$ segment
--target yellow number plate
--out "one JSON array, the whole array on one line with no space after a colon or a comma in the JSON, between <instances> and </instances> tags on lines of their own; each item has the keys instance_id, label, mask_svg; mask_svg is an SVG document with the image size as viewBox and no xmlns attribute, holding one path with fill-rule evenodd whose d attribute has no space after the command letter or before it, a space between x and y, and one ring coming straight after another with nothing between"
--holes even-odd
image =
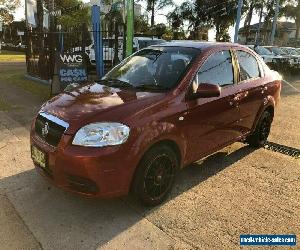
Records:
<instances>
[{"instance_id":1,"label":"yellow number plate","mask_svg":"<svg viewBox=\"0 0 300 250\"><path fill-rule=\"evenodd\" d=\"M46 154L34 146L32 146L31 150L31 154L33 161L41 167L44 168L46 168Z\"/></svg>"}]
</instances>

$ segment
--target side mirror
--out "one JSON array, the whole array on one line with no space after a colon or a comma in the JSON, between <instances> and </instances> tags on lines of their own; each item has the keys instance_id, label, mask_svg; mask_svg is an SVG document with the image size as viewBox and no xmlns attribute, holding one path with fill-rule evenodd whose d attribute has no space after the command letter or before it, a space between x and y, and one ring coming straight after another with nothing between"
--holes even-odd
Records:
<instances>
[{"instance_id":1,"label":"side mirror","mask_svg":"<svg viewBox=\"0 0 300 250\"><path fill-rule=\"evenodd\" d=\"M219 97L221 93L221 88L217 85L205 83L200 83L197 89L196 93L192 94L192 97L193 99L198 98L206 98L215 97Z\"/></svg>"}]
</instances>

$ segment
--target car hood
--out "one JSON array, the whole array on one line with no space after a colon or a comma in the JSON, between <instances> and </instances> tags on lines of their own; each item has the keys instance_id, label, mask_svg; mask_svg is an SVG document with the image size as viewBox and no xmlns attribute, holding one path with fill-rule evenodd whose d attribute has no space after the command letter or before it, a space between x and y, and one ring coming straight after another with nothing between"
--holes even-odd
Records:
<instances>
[{"instance_id":1,"label":"car hood","mask_svg":"<svg viewBox=\"0 0 300 250\"><path fill-rule=\"evenodd\" d=\"M69 92L65 92L53 98L42 106L41 112L46 112L55 116L69 123L69 127L67 133L71 134L75 133L78 129L87 124L93 122L109 121L114 122L127 123L128 119L138 112L148 110L152 105L156 104L166 96L166 93L148 92L144 92L131 89L124 89L110 87L97 83L93 83L73 90Z\"/></svg>"}]
</instances>

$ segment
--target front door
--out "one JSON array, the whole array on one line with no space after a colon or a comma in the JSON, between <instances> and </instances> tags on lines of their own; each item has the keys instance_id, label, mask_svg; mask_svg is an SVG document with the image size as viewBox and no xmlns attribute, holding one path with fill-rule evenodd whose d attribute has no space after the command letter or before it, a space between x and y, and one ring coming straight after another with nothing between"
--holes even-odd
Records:
<instances>
[{"instance_id":1,"label":"front door","mask_svg":"<svg viewBox=\"0 0 300 250\"><path fill-rule=\"evenodd\" d=\"M185 119L185 125L184 130L188 141L187 152L187 161L191 163L221 147L231 141L240 136L240 134L237 125L239 119L238 104L235 98L236 85L235 82L233 62L230 50L224 50L222 51L215 52L209 56L200 68L196 76L198 79L194 80L200 84L203 83L218 84L221 88L221 97L205 98L201 98L194 100L187 100L188 113Z\"/></svg>"}]
</instances>

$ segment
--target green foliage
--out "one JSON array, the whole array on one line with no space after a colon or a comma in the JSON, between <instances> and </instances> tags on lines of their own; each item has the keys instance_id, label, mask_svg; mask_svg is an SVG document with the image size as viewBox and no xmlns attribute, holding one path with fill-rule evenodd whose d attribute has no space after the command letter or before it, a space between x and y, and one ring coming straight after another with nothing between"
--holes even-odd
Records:
<instances>
[{"instance_id":1,"label":"green foliage","mask_svg":"<svg viewBox=\"0 0 300 250\"><path fill-rule=\"evenodd\" d=\"M58 24L62 25L63 30L69 30L82 27L82 23L88 24L90 23L91 17L90 11L89 8L85 7L81 7L79 6L83 3L79 0L58 0L54 3L56 4L56 9L60 9L62 10L62 14L58 19Z\"/></svg>"},{"instance_id":2,"label":"green foliage","mask_svg":"<svg viewBox=\"0 0 300 250\"><path fill-rule=\"evenodd\" d=\"M167 29L166 25L162 23L161 23L159 24L158 24L151 28L150 33L150 34L155 36L162 37L164 33L165 34L167 30Z\"/></svg>"},{"instance_id":3,"label":"green foliage","mask_svg":"<svg viewBox=\"0 0 300 250\"><path fill-rule=\"evenodd\" d=\"M161 10L166 7L169 6L173 6L174 4L173 0L146 0L147 4L147 12L148 10L151 14L151 27L153 27L155 23L154 22L155 15L157 11Z\"/></svg>"},{"instance_id":4,"label":"green foliage","mask_svg":"<svg viewBox=\"0 0 300 250\"><path fill-rule=\"evenodd\" d=\"M150 28L149 24L148 23L144 16L135 16L134 21L134 27L135 33L145 34L149 32Z\"/></svg>"},{"instance_id":5,"label":"green foliage","mask_svg":"<svg viewBox=\"0 0 300 250\"><path fill-rule=\"evenodd\" d=\"M296 32L295 39L300 38L299 30L300 28L300 0L295 0L293 1L289 1L289 3L283 8L283 12L284 10L286 16L294 19L296 24Z\"/></svg>"},{"instance_id":6,"label":"green foliage","mask_svg":"<svg viewBox=\"0 0 300 250\"><path fill-rule=\"evenodd\" d=\"M175 30L175 31L180 29L183 24L182 14L179 7L177 5L174 10L167 15L167 19L169 20L171 28L173 29L171 30Z\"/></svg>"},{"instance_id":7,"label":"green foliage","mask_svg":"<svg viewBox=\"0 0 300 250\"><path fill-rule=\"evenodd\" d=\"M20 0L0 0L0 20L1 20L5 23L3 24L8 24L12 22L13 20L13 14L16 8L20 6Z\"/></svg>"}]
</instances>

